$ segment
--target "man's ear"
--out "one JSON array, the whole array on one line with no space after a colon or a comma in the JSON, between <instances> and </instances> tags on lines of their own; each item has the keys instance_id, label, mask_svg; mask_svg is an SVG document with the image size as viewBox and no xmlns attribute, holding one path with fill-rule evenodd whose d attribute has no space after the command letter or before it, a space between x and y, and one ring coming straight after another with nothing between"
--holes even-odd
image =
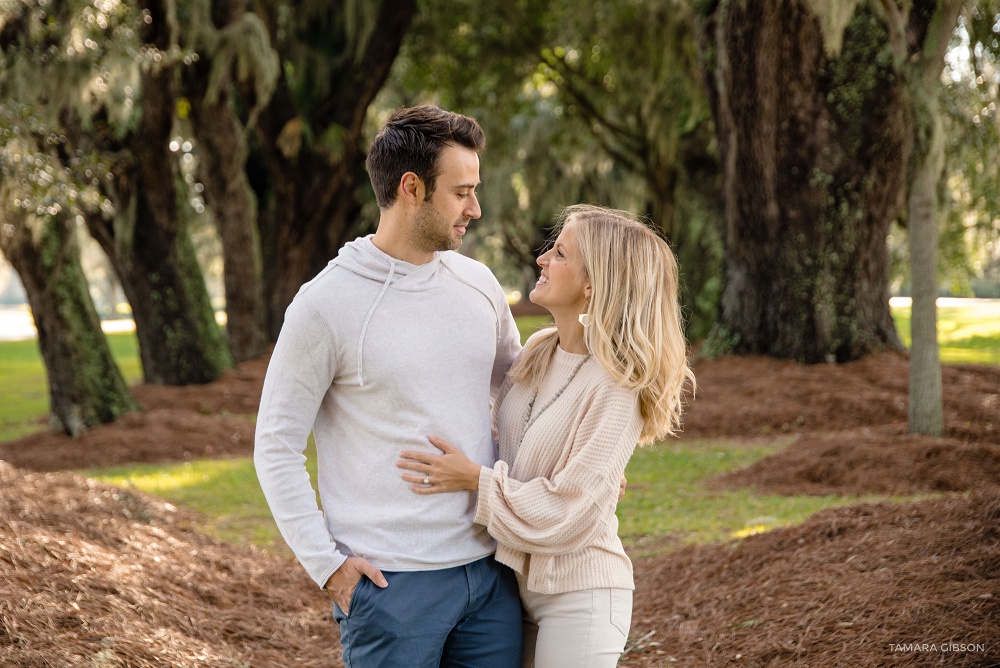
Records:
<instances>
[{"instance_id":1,"label":"man's ear","mask_svg":"<svg viewBox=\"0 0 1000 668\"><path fill-rule=\"evenodd\" d=\"M407 203L414 206L418 206L424 200L425 192L425 185L422 179L412 172L407 172L402 175L400 182L400 197Z\"/></svg>"}]
</instances>

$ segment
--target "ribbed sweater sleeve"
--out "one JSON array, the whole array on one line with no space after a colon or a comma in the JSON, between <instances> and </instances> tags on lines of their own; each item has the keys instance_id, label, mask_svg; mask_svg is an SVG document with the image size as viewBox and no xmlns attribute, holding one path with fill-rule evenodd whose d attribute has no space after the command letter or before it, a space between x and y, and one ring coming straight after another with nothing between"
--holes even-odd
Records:
<instances>
[{"instance_id":1,"label":"ribbed sweater sleeve","mask_svg":"<svg viewBox=\"0 0 1000 668\"><path fill-rule=\"evenodd\" d=\"M642 424L635 392L620 386L598 368L592 367L586 378L568 387L530 428L521 444L517 443L524 421L500 421L502 452L516 450L513 460L505 456L492 468L481 469L475 521L484 525L501 546L497 556L507 555L505 562L533 559L562 556L568 572L553 572L550 563L546 569L546 582L532 591L562 591L601 586L631 586L631 571L617 536L616 504L620 478L638 440ZM587 575L569 565L576 560L586 562ZM600 553L621 552L613 558L603 562ZM527 405L522 392L523 414L527 415ZM512 399L513 391L500 398Z\"/></svg>"},{"instance_id":2,"label":"ribbed sweater sleeve","mask_svg":"<svg viewBox=\"0 0 1000 668\"><path fill-rule=\"evenodd\" d=\"M552 415L575 421L574 437L563 449L564 466L549 478L540 477L524 482L512 479L506 462L499 460L492 470L486 469L481 474L476 521L485 525L498 542L522 551L538 554L566 554L587 545L595 534L607 529L594 519L610 496L617 497L620 477L637 440L638 431L628 428L633 416L634 396L629 390L605 383L596 389L575 415L558 409L563 406L571 407L571 402L553 404L549 411ZM559 438L557 424L555 429L533 434L536 439Z\"/></svg>"}]
</instances>

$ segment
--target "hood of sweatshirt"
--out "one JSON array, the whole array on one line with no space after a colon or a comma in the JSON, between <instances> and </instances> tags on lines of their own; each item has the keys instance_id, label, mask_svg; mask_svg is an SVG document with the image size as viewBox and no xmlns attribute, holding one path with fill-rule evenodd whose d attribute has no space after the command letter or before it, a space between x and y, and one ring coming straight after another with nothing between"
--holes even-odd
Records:
<instances>
[{"instance_id":1,"label":"hood of sweatshirt","mask_svg":"<svg viewBox=\"0 0 1000 668\"><path fill-rule=\"evenodd\" d=\"M393 257L379 249L372 241L373 234L347 243L340 250L337 256L328 265L327 269L338 266L360 276L383 283L386 288L390 286L397 290L420 291L432 288L439 279L438 274L442 267L442 253L435 253L434 258L423 265L415 265Z\"/></svg>"},{"instance_id":2,"label":"hood of sweatshirt","mask_svg":"<svg viewBox=\"0 0 1000 668\"><path fill-rule=\"evenodd\" d=\"M380 282L382 286L367 313L361 329L358 344L358 384L364 386L363 367L363 352L365 335L371 319L388 289L411 292L417 292L432 289L447 280L456 280L478 291L493 305L496 316L497 337L500 338L500 319L493 298L480 287L464 277L461 272L450 266L448 259L454 253L448 252L436 252L432 260L422 265L415 265L393 257L379 249L372 241L374 234L346 243L314 281L335 267L340 267L362 277ZM308 288L308 283L300 291Z\"/></svg>"}]
</instances>

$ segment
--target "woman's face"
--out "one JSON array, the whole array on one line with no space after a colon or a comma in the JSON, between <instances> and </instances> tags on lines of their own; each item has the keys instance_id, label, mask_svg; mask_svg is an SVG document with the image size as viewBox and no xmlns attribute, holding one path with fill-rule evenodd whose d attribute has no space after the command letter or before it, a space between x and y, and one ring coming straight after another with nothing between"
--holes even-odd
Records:
<instances>
[{"instance_id":1,"label":"woman's face","mask_svg":"<svg viewBox=\"0 0 1000 668\"><path fill-rule=\"evenodd\" d=\"M529 296L530 301L545 308L555 315L559 312L575 318L579 314L585 312L590 291L590 283L585 271L578 243L576 238L574 222L572 216L566 223L551 249L538 257L537 264L542 268L541 275Z\"/></svg>"}]
</instances>

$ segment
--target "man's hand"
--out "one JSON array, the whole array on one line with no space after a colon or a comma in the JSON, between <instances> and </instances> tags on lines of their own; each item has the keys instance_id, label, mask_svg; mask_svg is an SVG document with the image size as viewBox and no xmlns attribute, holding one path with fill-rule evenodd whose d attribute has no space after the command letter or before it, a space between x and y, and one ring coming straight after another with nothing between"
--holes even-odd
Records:
<instances>
[{"instance_id":1,"label":"man's hand","mask_svg":"<svg viewBox=\"0 0 1000 668\"><path fill-rule=\"evenodd\" d=\"M381 571L365 559L358 557L349 557L331 576L324 586L345 615L349 615L349 606L353 593L362 577L367 577L381 588L387 587L387 582Z\"/></svg>"},{"instance_id":2,"label":"man's hand","mask_svg":"<svg viewBox=\"0 0 1000 668\"><path fill-rule=\"evenodd\" d=\"M620 479L620 484L618 498L618 503L624 498L626 490L627 484L627 479L623 474Z\"/></svg>"}]
</instances>

